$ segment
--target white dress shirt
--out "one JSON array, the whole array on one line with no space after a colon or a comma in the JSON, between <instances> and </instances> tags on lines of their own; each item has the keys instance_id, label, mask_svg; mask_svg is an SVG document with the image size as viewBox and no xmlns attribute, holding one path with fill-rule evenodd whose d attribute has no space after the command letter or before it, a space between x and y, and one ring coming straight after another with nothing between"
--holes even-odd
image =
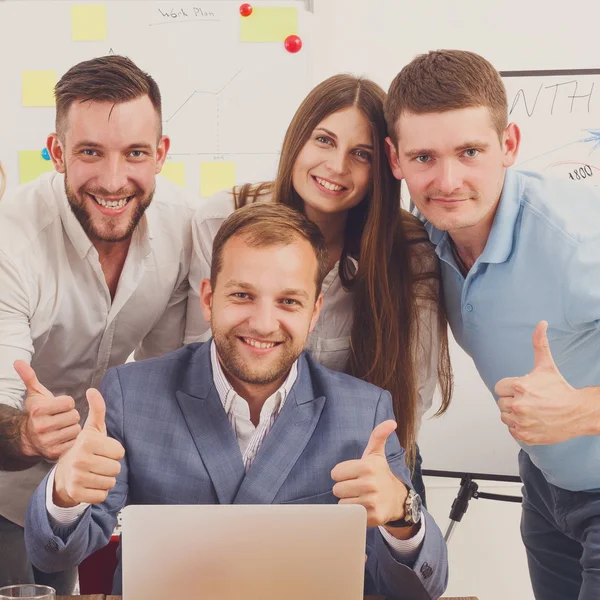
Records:
<instances>
[{"instance_id":1,"label":"white dress shirt","mask_svg":"<svg viewBox=\"0 0 600 600\"><path fill-rule=\"evenodd\" d=\"M294 362L286 379L280 388L265 401L261 410L258 426L255 427L250 418L250 411L248 402L237 394L225 376L218 358L214 342L211 342L211 364L215 386L238 442L246 473L252 464L266 436L269 432L281 410L289 393L297 378L297 361Z\"/></svg>"},{"instance_id":2,"label":"white dress shirt","mask_svg":"<svg viewBox=\"0 0 600 600\"><path fill-rule=\"evenodd\" d=\"M218 358L214 342L211 342L211 361L215 386L237 439L245 468L247 473L266 436L269 432L281 410L289 393L297 378L297 361L294 362L286 379L280 388L266 400L262 407L258 427L254 426L250 419L249 404L237 394L225 376ZM381 533L386 541L398 558L404 562L416 559L425 535L425 525L424 520L418 532L413 538L406 540L399 540L393 536L383 527L379 527Z\"/></svg>"},{"instance_id":3,"label":"white dress shirt","mask_svg":"<svg viewBox=\"0 0 600 600\"><path fill-rule=\"evenodd\" d=\"M124 363L135 349L136 359L157 356L182 346L188 288L187 278L192 247L190 225L195 206L176 185L161 177L157 177L154 197L134 233L114 299L110 295L96 249L71 211L64 190L64 176L50 173L7 194L0 204L0 403L22 409L25 390L12 365L17 358L31 363L41 383L54 394L73 396L83 421L87 414L86 389L98 386L108 367ZM23 524L26 505L31 494L50 468L44 461L26 471L0 474L0 514L14 522Z\"/></svg>"},{"instance_id":4,"label":"white dress shirt","mask_svg":"<svg viewBox=\"0 0 600 600\"><path fill-rule=\"evenodd\" d=\"M211 362L214 384L230 423L237 439L246 472L248 471L280 412L297 378L297 361L294 362L285 381L265 402L261 410L258 427L251 422L248 402L236 393L224 373L217 355L215 344L211 340ZM90 504L82 503L72 508L59 508L53 502L54 468L47 481L46 492L46 507L52 526L68 526L76 522L85 511ZM425 523L423 519L418 533L409 540L400 540L391 535L384 527L379 527L380 531L397 559L403 562L408 562L416 560L425 536Z\"/></svg>"},{"instance_id":5,"label":"white dress shirt","mask_svg":"<svg viewBox=\"0 0 600 600\"><path fill-rule=\"evenodd\" d=\"M211 336L210 327L203 319L199 295L201 281L205 278L210 278L213 240L222 223L235 210L232 192L224 191L202 201L193 219L192 232L194 246L189 277L190 286L185 337L185 343L208 340ZM314 329L309 335L305 348L315 361L332 370L343 371L350 355L350 339L353 320L353 295L342 287L337 263L326 276L322 286L323 302L319 318ZM417 430L424 413L430 408L437 383L437 369L439 353L439 333L437 308L430 302L419 302L419 336L416 357L417 398L418 402Z\"/></svg>"}]
</instances>

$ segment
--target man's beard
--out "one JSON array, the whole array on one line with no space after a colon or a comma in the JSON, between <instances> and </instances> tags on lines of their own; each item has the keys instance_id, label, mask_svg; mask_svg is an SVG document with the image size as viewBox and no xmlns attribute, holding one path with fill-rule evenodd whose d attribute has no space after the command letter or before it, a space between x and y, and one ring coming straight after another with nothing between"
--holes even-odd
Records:
<instances>
[{"instance_id":1,"label":"man's beard","mask_svg":"<svg viewBox=\"0 0 600 600\"><path fill-rule=\"evenodd\" d=\"M241 358L235 347L238 336L233 332L222 334L214 327L214 323L211 323L212 332L218 355L225 371L244 383L258 385L265 385L273 382L287 374L295 361L303 350L304 344L299 348L291 344L288 337L282 343L282 351L278 359L267 371L261 368L258 373L255 365L249 364ZM251 334L246 337L255 337Z\"/></svg>"},{"instance_id":2,"label":"man's beard","mask_svg":"<svg viewBox=\"0 0 600 600\"><path fill-rule=\"evenodd\" d=\"M142 191L138 186L129 193L110 194L101 188L88 189L80 188L76 195L69 187L66 173L64 180L65 193L71 210L90 240L116 243L124 241L130 238L154 196L154 189L144 200ZM135 196L129 202L137 201L125 232L114 231L114 226L106 231L99 231L94 225L90 210L86 205L86 197L88 193L102 197L109 195L123 197ZM96 202L91 197L90 202Z\"/></svg>"}]
</instances>

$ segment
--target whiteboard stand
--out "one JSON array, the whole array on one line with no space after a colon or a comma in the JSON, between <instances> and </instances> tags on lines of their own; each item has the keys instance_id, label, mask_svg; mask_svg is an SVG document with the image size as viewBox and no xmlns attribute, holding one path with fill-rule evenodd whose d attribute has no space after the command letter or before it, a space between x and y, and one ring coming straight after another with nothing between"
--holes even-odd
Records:
<instances>
[{"instance_id":1,"label":"whiteboard stand","mask_svg":"<svg viewBox=\"0 0 600 600\"><path fill-rule=\"evenodd\" d=\"M493 481L510 482L518 483L522 481L518 476L472 473L465 473L448 471L428 470L422 470L423 475L427 476L453 478L460 478L461 481L458 494L452 504L449 516L450 522L444 536L444 541L448 544L456 526L462 519L468 508L469 501L473 498L478 499L480 498L507 502L522 503L522 497L482 492L478 491L478 485L473 479Z\"/></svg>"}]
</instances>

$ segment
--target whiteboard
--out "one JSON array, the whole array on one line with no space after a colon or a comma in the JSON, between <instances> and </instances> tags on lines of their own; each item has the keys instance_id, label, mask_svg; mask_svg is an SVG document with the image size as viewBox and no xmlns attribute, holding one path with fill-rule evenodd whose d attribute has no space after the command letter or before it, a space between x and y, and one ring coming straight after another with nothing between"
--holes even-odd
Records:
<instances>
[{"instance_id":1,"label":"whiteboard","mask_svg":"<svg viewBox=\"0 0 600 600\"><path fill-rule=\"evenodd\" d=\"M535 72L519 71L503 73L509 104L509 120L519 123L523 137L516 168L541 172L551 176L564 177L600 186L600 69L574 69L570 70L543 70Z\"/></svg>"},{"instance_id":2,"label":"whiteboard","mask_svg":"<svg viewBox=\"0 0 600 600\"><path fill-rule=\"evenodd\" d=\"M0 159L7 172L8 190L19 183L18 152L28 150L43 150L48 134L54 130L54 107L22 106L22 72L30 70L56 70L58 78L69 68L80 61L113 53L125 55L154 77L161 90L163 105L163 131L172 138L168 161L184 163L185 187L197 196L200 189L200 163L224 161L235 163L235 183L270 179L274 176L285 131L297 107L311 87L311 24L313 16L303 1L252 2L253 7L289 7L297 9L297 28L304 45L297 54L287 53L282 42L246 43L240 41L240 1L185 2L157 1L94 1L106 7L106 39L101 41L72 41L71 7L87 2L6 0L0 3L0 69L2 91L0 98Z\"/></svg>"}]
</instances>

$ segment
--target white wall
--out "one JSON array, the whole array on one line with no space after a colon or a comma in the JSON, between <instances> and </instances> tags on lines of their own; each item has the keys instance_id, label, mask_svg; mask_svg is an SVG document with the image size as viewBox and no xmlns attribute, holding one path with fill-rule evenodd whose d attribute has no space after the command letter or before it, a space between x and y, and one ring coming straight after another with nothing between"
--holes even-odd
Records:
<instances>
[{"instance_id":1,"label":"white wall","mask_svg":"<svg viewBox=\"0 0 600 600\"><path fill-rule=\"evenodd\" d=\"M385 88L397 72L418 53L441 48L454 48L470 50L482 54L500 70L539 69L597 68L600 64L598 49L598 23L600 19L600 4L594 0L573 0L564 5L550 3L545 0L433 0L419 3L400 0L314 0L316 29L314 37L315 75L317 82L336 72L347 71L367 74Z\"/></svg>"}]
</instances>

